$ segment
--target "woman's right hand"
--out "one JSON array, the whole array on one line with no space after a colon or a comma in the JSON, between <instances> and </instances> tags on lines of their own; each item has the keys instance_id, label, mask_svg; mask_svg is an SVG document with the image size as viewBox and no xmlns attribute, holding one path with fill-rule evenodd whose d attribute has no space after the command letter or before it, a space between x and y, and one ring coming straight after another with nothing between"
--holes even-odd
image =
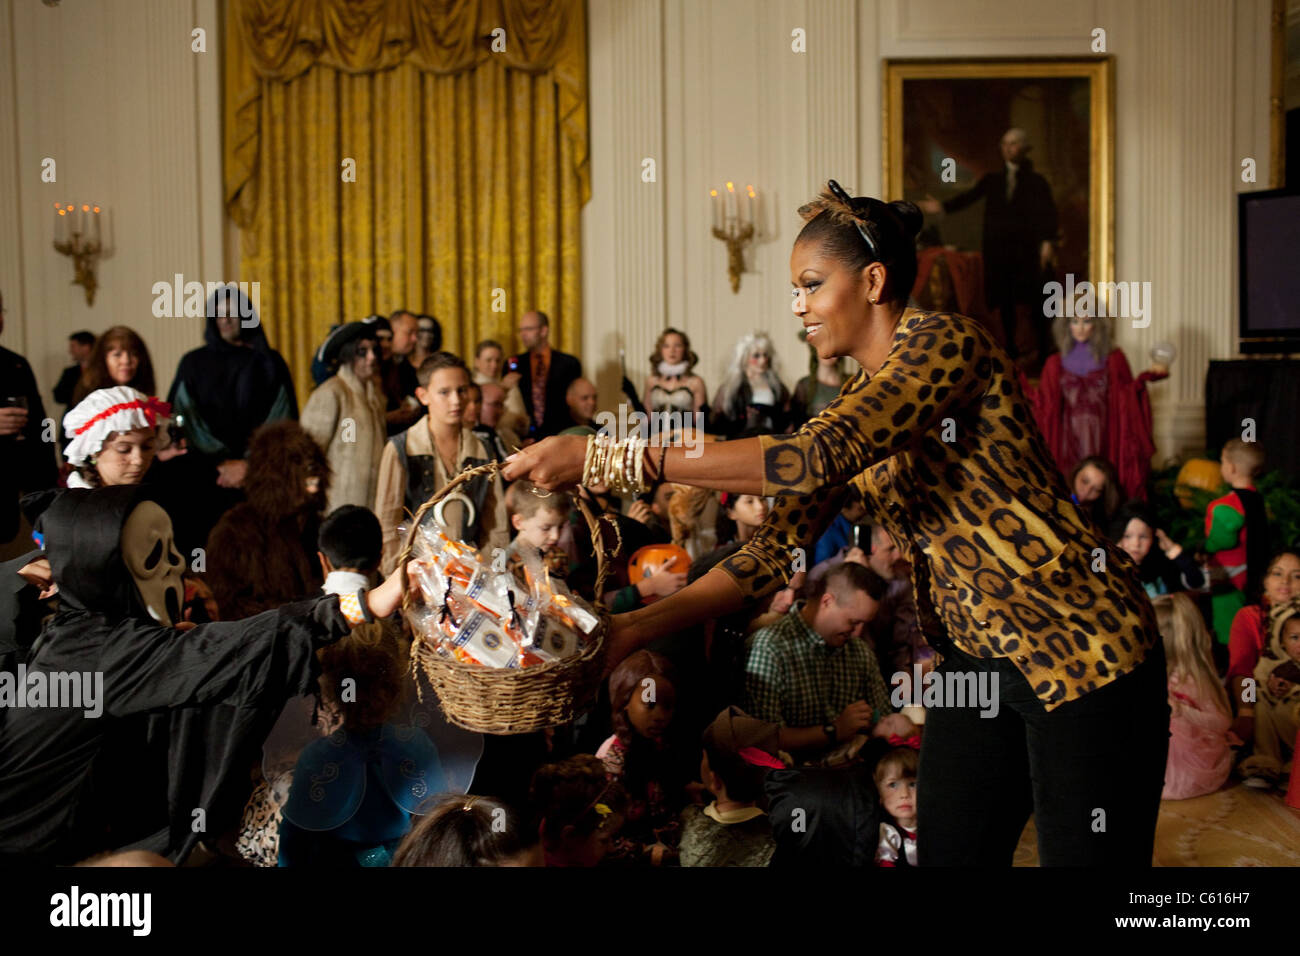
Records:
<instances>
[{"instance_id":1,"label":"woman's right hand","mask_svg":"<svg viewBox=\"0 0 1300 956\"><path fill-rule=\"evenodd\" d=\"M550 437L508 456L502 471L502 480L509 481L525 478L547 490L565 490L580 483L586 458L587 436L567 435Z\"/></svg>"}]
</instances>

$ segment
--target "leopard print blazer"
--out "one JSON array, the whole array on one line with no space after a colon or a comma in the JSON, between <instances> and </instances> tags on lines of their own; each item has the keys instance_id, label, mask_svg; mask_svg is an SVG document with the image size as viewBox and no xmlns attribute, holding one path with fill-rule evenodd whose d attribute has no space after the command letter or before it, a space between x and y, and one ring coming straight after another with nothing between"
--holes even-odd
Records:
<instances>
[{"instance_id":1,"label":"leopard print blazer","mask_svg":"<svg viewBox=\"0 0 1300 956\"><path fill-rule=\"evenodd\" d=\"M1129 557L1108 541L1074 503L1031 415L1009 359L977 322L959 315L907 309L900 318L887 360L873 376L861 370L824 411L791 436L763 436L764 494L780 496L768 520L745 547L720 565L748 596L758 598L779 589L790 578L796 547L810 552L817 537L838 512L849 482L860 490L870 515L890 530L910 561L920 627L941 648L945 637L969 655L1013 660L1048 711L1135 669L1158 636L1153 610Z\"/></svg>"}]
</instances>

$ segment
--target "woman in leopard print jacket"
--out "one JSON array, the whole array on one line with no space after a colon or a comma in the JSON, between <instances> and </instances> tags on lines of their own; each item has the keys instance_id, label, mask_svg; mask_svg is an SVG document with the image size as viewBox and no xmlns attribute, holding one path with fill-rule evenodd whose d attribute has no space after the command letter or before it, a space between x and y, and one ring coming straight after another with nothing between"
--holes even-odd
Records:
<instances>
[{"instance_id":1,"label":"woman in leopard print jacket","mask_svg":"<svg viewBox=\"0 0 1300 956\"><path fill-rule=\"evenodd\" d=\"M830 405L795 434L646 453L649 477L718 490L779 496L768 521L738 553L677 594L614 620L610 655L617 660L649 641L700 620L725 615L784 586L800 548L806 552L837 513L849 483L859 488L871 516L890 530L911 563L920 627L941 655L938 706L929 706L919 779L922 865L1008 865L1030 812L1034 814L1042 864L1149 865L1168 743L1165 663L1152 609L1131 562L1073 503L1017 384L1014 365L979 324L963 316L905 308L917 272L914 240L922 221L915 205L849 197L835 183L801 211L806 221L791 254L794 307L820 357L852 356L862 367ZM585 451L583 439L550 439L514 456L505 473L554 488L580 481ZM975 687L992 688L974 702Z\"/></svg>"}]
</instances>

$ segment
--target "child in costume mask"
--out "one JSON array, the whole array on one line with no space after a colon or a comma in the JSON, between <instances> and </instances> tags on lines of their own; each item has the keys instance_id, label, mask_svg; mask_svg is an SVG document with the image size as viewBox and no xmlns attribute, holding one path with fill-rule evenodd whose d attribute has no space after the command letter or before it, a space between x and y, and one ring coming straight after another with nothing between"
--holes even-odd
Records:
<instances>
[{"instance_id":1,"label":"child in costume mask","mask_svg":"<svg viewBox=\"0 0 1300 956\"><path fill-rule=\"evenodd\" d=\"M205 834L218 835L238 821L247 790L247 771L286 699L314 688L318 668L315 651L347 635L356 624L392 614L400 604L402 585L397 574L369 592L320 596L238 621L173 628L184 593L171 523L146 486L120 486L61 494L40 518L54 580L59 588L59 606L22 664L21 686L7 688L22 697L0 705L0 856L51 863L70 863L105 850L142 849L161 853L180 864ZM33 690L62 686L64 699L30 707Z\"/></svg>"}]
</instances>

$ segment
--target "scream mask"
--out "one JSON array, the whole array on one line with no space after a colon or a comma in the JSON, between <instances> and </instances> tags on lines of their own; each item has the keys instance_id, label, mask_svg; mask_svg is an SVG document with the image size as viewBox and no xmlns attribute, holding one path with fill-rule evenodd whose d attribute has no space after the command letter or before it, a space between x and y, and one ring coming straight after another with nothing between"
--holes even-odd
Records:
<instances>
[{"instance_id":1,"label":"scream mask","mask_svg":"<svg viewBox=\"0 0 1300 956\"><path fill-rule=\"evenodd\" d=\"M134 508L122 528L121 549L123 560L133 578L145 608L153 619L164 625L174 625L180 621L183 587L181 575L184 563L174 544L173 528L169 517L159 505L151 501L143 501Z\"/></svg>"}]
</instances>

